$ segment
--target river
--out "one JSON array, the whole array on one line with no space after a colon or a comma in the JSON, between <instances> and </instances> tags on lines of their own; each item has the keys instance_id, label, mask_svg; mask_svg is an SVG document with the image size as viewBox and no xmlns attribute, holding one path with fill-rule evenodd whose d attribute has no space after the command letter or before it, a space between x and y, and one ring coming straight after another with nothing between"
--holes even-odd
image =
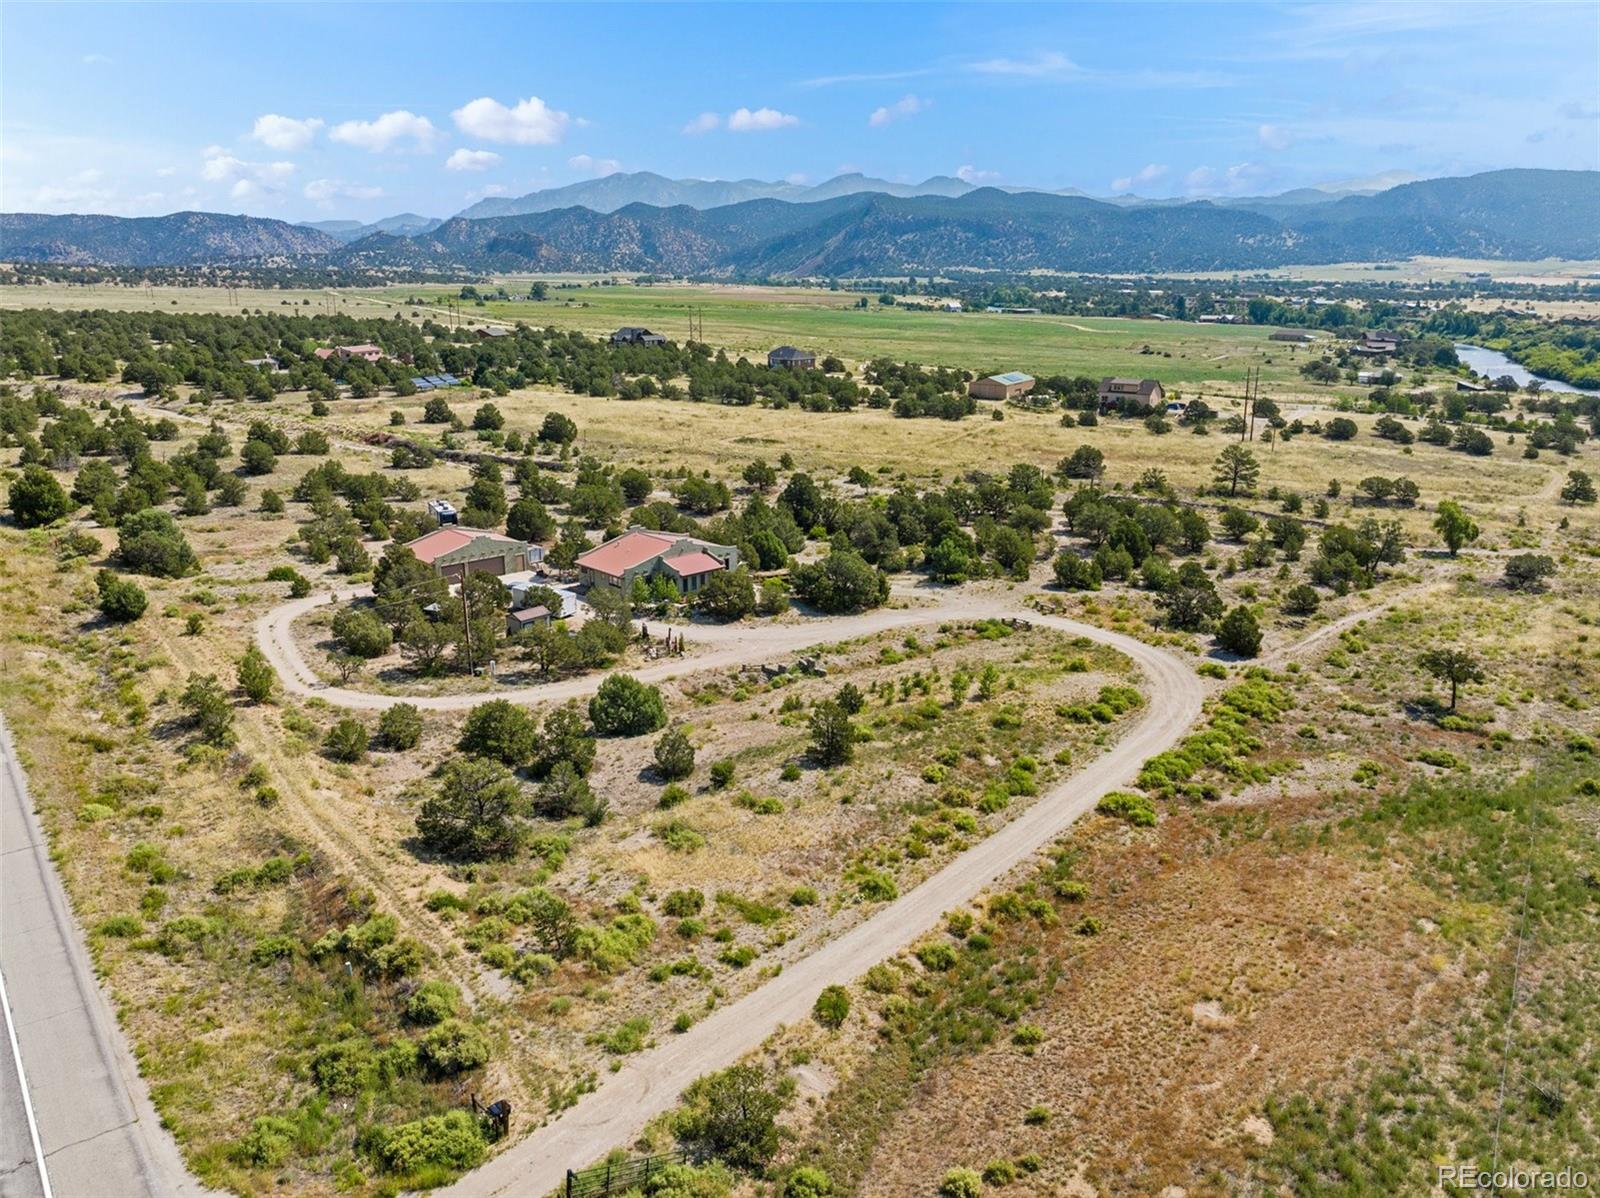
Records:
<instances>
[{"instance_id":1,"label":"river","mask_svg":"<svg viewBox=\"0 0 1600 1198\"><path fill-rule=\"evenodd\" d=\"M1469 344L1456 344L1454 348L1461 362L1475 372L1492 380L1508 375L1521 387L1537 377L1545 390L1578 394L1593 394L1563 381L1537 376L1499 351Z\"/></svg>"}]
</instances>

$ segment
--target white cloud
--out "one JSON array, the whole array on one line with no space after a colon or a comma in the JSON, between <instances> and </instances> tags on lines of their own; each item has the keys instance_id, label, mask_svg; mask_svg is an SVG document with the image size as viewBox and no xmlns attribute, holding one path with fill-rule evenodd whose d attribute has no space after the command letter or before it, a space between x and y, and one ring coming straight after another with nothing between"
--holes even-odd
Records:
<instances>
[{"instance_id":1,"label":"white cloud","mask_svg":"<svg viewBox=\"0 0 1600 1198\"><path fill-rule=\"evenodd\" d=\"M217 145L204 149L200 177L207 182L231 185L230 194L237 199L246 199L278 191L297 168L294 163L285 161L253 162L242 160Z\"/></svg>"},{"instance_id":2,"label":"white cloud","mask_svg":"<svg viewBox=\"0 0 1600 1198\"><path fill-rule=\"evenodd\" d=\"M809 176L803 172L794 172L785 176L784 181L790 185L799 186L803 186L809 183Z\"/></svg>"},{"instance_id":3,"label":"white cloud","mask_svg":"<svg viewBox=\"0 0 1600 1198\"><path fill-rule=\"evenodd\" d=\"M868 124L872 127L882 127L895 121L915 115L931 106L932 101L925 100L913 94L907 94L895 103L877 108L870 114Z\"/></svg>"},{"instance_id":4,"label":"white cloud","mask_svg":"<svg viewBox=\"0 0 1600 1198\"><path fill-rule=\"evenodd\" d=\"M714 112L702 112L683 127L681 133L688 135L699 135L715 130L721 126L721 116Z\"/></svg>"},{"instance_id":5,"label":"white cloud","mask_svg":"<svg viewBox=\"0 0 1600 1198\"><path fill-rule=\"evenodd\" d=\"M1257 134L1260 144L1265 148L1272 151L1282 151L1287 149L1294 143L1294 134L1283 126L1264 123L1258 127Z\"/></svg>"},{"instance_id":6,"label":"white cloud","mask_svg":"<svg viewBox=\"0 0 1600 1198\"><path fill-rule=\"evenodd\" d=\"M954 173L957 178L975 186L983 186L998 181L1003 176L998 172L979 169L969 164L958 167Z\"/></svg>"},{"instance_id":7,"label":"white cloud","mask_svg":"<svg viewBox=\"0 0 1600 1198\"><path fill-rule=\"evenodd\" d=\"M81 61L84 65L107 65L111 64L113 60L107 55L100 53L89 53L82 56Z\"/></svg>"},{"instance_id":8,"label":"white cloud","mask_svg":"<svg viewBox=\"0 0 1600 1198\"><path fill-rule=\"evenodd\" d=\"M320 118L295 119L275 114L264 114L255 120L251 135L256 140L275 150L290 152L304 149L311 144L317 131L325 124Z\"/></svg>"},{"instance_id":9,"label":"white cloud","mask_svg":"<svg viewBox=\"0 0 1600 1198\"><path fill-rule=\"evenodd\" d=\"M1001 57L978 61L971 64L970 69L982 74L1015 76L1036 78L1065 76L1080 73L1080 68L1061 52L1041 52L1024 59Z\"/></svg>"},{"instance_id":10,"label":"white cloud","mask_svg":"<svg viewBox=\"0 0 1600 1198\"><path fill-rule=\"evenodd\" d=\"M617 173L621 168L621 163L615 158L595 158L587 154L576 154L567 160L568 166L574 170L595 177L601 177Z\"/></svg>"},{"instance_id":11,"label":"white cloud","mask_svg":"<svg viewBox=\"0 0 1600 1198\"><path fill-rule=\"evenodd\" d=\"M491 151L461 148L454 151L445 162L446 169L453 171L480 171L489 169L499 164L502 160L501 155Z\"/></svg>"},{"instance_id":12,"label":"white cloud","mask_svg":"<svg viewBox=\"0 0 1600 1198\"><path fill-rule=\"evenodd\" d=\"M561 141L572 119L568 113L551 108L538 96L530 96L510 108L489 97L475 99L451 113L455 124L463 132L483 140L522 145L551 145Z\"/></svg>"},{"instance_id":13,"label":"white cloud","mask_svg":"<svg viewBox=\"0 0 1600 1198\"><path fill-rule=\"evenodd\" d=\"M396 110L381 115L372 121L350 120L334 126L328 131L330 140L376 152L385 151L399 143L410 141L415 149L424 150L431 147L439 132L428 119L405 110Z\"/></svg>"},{"instance_id":14,"label":"white cloud","mask_svg":"<svg viewBox=\"0 0 1600 1198\"><path fill-rule=\"evenodd\" d=\"M307 183L303 191L305 197L314 202L325 205L336 199L361 200L380 198L385 194L382 188L377 186L356 184L334 179L317 179Z\"/></svg>"},{"instance_id":15,"label":"white cloud","mask_svg":"<svg viewBox=\"0 0 1600 1198\"><path fill-rule=\"evenodd\" d=\"M1233 195L1242 194L1258 186L1267 174L1266 169L1258 164L1248 162L1233 165L1221 171L1208 166L1202 166L1190 171L1185 178L1185 189L1189 195Z\"/></svg>"},{"instance_id":16,"label":"white cloud","mask_svg":"<svg viewBox=\"0 0 1600 1198\"><path fill-rule=\"evenodd\" d=\"M727 117L727 129L736 132L768 131L800 124L799 117L766 107L753 110L742 106Z\"/></svg>"},{"instance_id":17,"label":"white cloud","mask_svg":"<svg viewBox=\"0 0 1600 1198\"><path fill-rule=\"evenodd\" d=\"M1115 195L1129 192L1140 186L1146 186L1163 178L1168 172L1169 168L1163 164L1150 163L1131 175L1111 180L1111 190Z\"/></svg>"}]
</instances>

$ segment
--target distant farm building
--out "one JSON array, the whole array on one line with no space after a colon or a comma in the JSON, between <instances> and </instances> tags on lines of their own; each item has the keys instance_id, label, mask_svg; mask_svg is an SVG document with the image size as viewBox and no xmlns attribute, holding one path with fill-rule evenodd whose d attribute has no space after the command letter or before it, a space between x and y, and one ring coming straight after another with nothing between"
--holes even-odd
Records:
<instances>
[{"instance_id":1,"label":"distant farm building","mask_svg":"<svg viewBox=\"0 0 1600 1198\"><path fill-rule=\"evenodd\" d=\"M1033 315L1040 314L1041 309L1034 307L988 305L984 311L991 313L1022 315Z\"/></svg>"},{"instance_id":2,"label":"distant farm building","mask_svg":"<svg viewBox=\"0 0 1600 1198\"><path fill-rule=\"evenodd\" d=\"M246 359L243 364L249 366L260 368L265 368L275 371L281 369L281 364L278 359L269 356L258 358Z\"/></svg>"},{"instance_id":3,"label":"distant farm building","mask_svg":"<svg viewBox=\"0 0 1600 1198\"><path fill-rule=\"evenodd\" d=\"M817 359L813 352L790 346L780 346L769 352L767 359L769 368L784 368L794 370L807 370L815 368Z\"/></svg>"},{"instance_id":4,"label":"distant farm building","mask_svg":"<svg viewBox=\"0 0 1600 1198\"><path fill-rule=\"evenodd\" d=\"M481 338L487 339L507 337L512 335L512 330L501 326L485 326L475 329L477 335Z\"/></svg>"},{"instance_id":5,"label":"distant farm building","mask_svg":"<svg viewBox=\"0 0 1600 1198\"><path fill-rule=\"evenodd\" d=\"M543 559L543 548L487 530L449 524L406 544L420 561L431 566L437 574L457 582L468 573L486 573L498 576L525 571Z\"/></svg>"},{"instance_id":6,"label":"distant farm building","mask_svg":"<svg viewBox=\"0 0 1600 1198\"><path fill-rule=\"evenodd\" d=\"M617 329L610 337L612 345L637 345L654 346L666 344L667 338L642 327L630 326Z\"/></svg>"},{"instance_id":7,"label":"distant farm building","mask_svg":"<svg viewBox=\"0 0 1600 1198\"><path fill-rule=\"evenodd\" d=\"M1369 333L1365 334L1360 344L1355 347L1355 352L1367 354L1391 354L1398 351L1400 344L1400 338L1396 335L1388 333Z\"/></svg>"},{"instance_id":8,"label":"distant farm building","mask_svg":"<svg viewBox=\"0 0 1600 1198\"><path fill-rule=\"evenodd\" d=\"M1279 330L1272 332L1269 336L1269 340L1274 341L1302 344L1314 342L1315 338L1311 333L1298 331Z\"/></svg>"},{"instance_id":9,"label":"distant farm building","mask_svg":"<svg viewBox=\"0 0 1600 1198\"><path fill-rule=\"evenodd\" d=\"M578 557L577 562L581 583L590 586L607 586L626 592L636 579L663 575L672 580L680 594L691 594L698 591L712 574L719 570L736 568L739 554L735 547L714 544L693 537L635 528Z\"/></svg>"},{"instance_id":10,"label":"distant farm building","mask_svg":"<svg viewBox=\"0 0 1600 1198\"><path fill-rule=\"evenodd\" d=\"M1034 385L1036 379L1024 373L1013 371L974 380L968 384L968 394L973 398L1004 401L1018 398L1028 392Z\"/></svg>"},{"instance_id":11,"label":"distant farm building","mask_svg":"<svg viewBox=\"0 0 1600 1198\"><path fill-rule=\"evenodd\" d=\"M1466 379L1457 379L1455 389L1459 392L1479 393L1486 392L1490 389L1487 383L1479 381Z\"/></svg>"},{"instance_id":12,"label":"distant farm building","mask_svg":"<svg viewBox=\"0 0 1600 1198\"><path fill-rule=\"evenodd\" d=\"M1197 323L1208 324L1242 324L1247 323L1246 317L1236 314L1206 314L1197 317Z\"/></svg>"},{"instance_id":13,"label":"distant farm building","mask_svg":"<svg viewBox=\"0 0 1600 1198\"><path fill-rule=\"evenodd\" d=\"M1098 405L1101 412L1151 409L1163 407L1165 403L1164 389L1158 380L1147 378L1143 379L1107 377L1102 379L1097 392Z\"/></svg>"},{"instance_id":14,"label":"distant farm building","mask_svg":"<svg viewBox=\"0 0 1600 1198\"><path fill-rule=\"evenodd\" d=\"M963 303L959 300L946 300L941 303L940 307L942 311L954 313L963 311Z\"/></svg>"},{"instance_id":15,"label":"distant farm building","mask_svg":"<svg viewBox=\"0 0 1600 1198\"><path fill-rule=\"evenodd\" d=\"M1357 372L1357 385L1384 385L1400 381L1401 376L1392 371L1382 370L1367 370Z\"/></svg>"}]
</instances>

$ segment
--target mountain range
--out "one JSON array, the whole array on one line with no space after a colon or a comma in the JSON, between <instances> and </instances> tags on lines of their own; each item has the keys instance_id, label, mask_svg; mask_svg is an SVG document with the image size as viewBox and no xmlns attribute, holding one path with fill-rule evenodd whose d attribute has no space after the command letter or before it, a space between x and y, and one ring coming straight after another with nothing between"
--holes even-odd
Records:
<instances>
[{"instance_id":1,"label":"mountain range","mask_svg":"<svg viewBox=\"0 0 1600 1198\"><path fill-rule=\"evenodd\" d=\"M704 207L631 201L610 210L574 204L509 215L457 217L441 222L408 214L371 225L296 226L262 218L195 213L153 218L0 215L0 257L11 260L163 265L252 258L310 259L336 266L487 272L631 271L728 277L926 274L946 270L1140 272L1247 269L1293 264L1398 258L1419 255L1514 259L1600 258L1600 172L1510 170L1408 183L1372 194L1295 194L1220 202L1118 203L1074 195L968 187L959 180L928 180L914 196L851 188L883 182L847 176L820 186L846 188L838 195L805 199L764 197ZM604 194L589 192L582 197L604 206ZM676 189L684 182L650 177Z\"/></svg>"}]
</instances>

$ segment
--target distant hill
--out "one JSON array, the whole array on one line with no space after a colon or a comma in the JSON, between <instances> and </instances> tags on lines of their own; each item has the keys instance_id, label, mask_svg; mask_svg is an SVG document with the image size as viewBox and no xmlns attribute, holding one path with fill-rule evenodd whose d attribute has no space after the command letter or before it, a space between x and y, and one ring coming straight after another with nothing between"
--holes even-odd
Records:
<instances>
[{"instance_id":1,"label":"distant hill","mask_svg":"<svg viewBox=\"0 0 1600 1198\"><path fill-rule=\"evenodd\" d=\"M0 214L0 258L15 261L111 265L188 265L239 259L281 258L325 254L339 248L340 242L322 232L273 219L198 212L182 212L160 217L136 218L86 215Z\"/></svg>"},{"instance_id":2,"label":"distant hill","mask_svg":"<svg viewBox=\"0 0 1600 1198\"><path fill-rule=\"evenodd\" d=\"M430 231L443 222L438 218L426 217L411 213L402 213L369 223L351 220L334 220L300 223L299 227L318 230L346 244L377 233L389 233L401 236L412 236Z\"/></svg>"},{"instance_id":3,"label":"distant hill","mask_svg":"<svg viewBox=\"0 0 1600 1198\"><path fill-rule=\"evenodd\" d=\"M635 203L666 208L681 206L704 210L760 199L778 199L795 203L815 202L865 192L906 197L922 195L960 196L975 189L956 177L936 176L916 185L900 184L859 174L843 174L816 185L748 179L735 181L687 179L674 180L651 172L618 172L604 177L529 193L520 197L491 197L478 202L456 215L467 220L545 212L571 207L584 207L599 213L610 213Z\"/></svg>"},{"instance_id":4,"label":"distant hill","mask_svg":"<svg viewBox=\"0 0 1600 1198\"><path fill-rule=\"evenodd\" d=\"M1420 254L1493 258L1600 257L1600 173L1510 171L1408 184L1372 196L1352 195L1317 204L1302 196L1262 209L1203 201L1156 205L1120 205L1078 197L979 189L957 196L898 197L868 192L800 203L766 198L710 208L631 204L607 213L580 207L488 219L454 218L418 238L355 241L344 254L365 265L440 266L453 261L479 270L640 271L697 274L863 275L967 268L1001 270L1160 271L1255 268L1297 263L1382 259Z\"/></svg>"},{"instance_id":5,"label":"distant hill","mask_svg":"<svg viewBox=\"0 0 1600 1198\"><path fill-rule=\"evenodd\" d=\"M1078 196L981 188L954 195L899 196L854 189L856 176L829 182L845 194L802 201L769 197L711 206L631 202L607 211L576 205L510 216L433 220L409 214L331 233L257 218L188 213L158 218L0 216L0 257L34 261L156 265L286 256L351 267L475 271L631 271L724 276L921 274L954 269L1143 272L1252 269L1291 264L1379 260L1421 255L1511 259L1600 258L1600 173L1515 170L1409 183L1372 195L1349 194L1319 202L1302 194L1225 202L1114 203Z\"/></svg>"}]
</instances>

